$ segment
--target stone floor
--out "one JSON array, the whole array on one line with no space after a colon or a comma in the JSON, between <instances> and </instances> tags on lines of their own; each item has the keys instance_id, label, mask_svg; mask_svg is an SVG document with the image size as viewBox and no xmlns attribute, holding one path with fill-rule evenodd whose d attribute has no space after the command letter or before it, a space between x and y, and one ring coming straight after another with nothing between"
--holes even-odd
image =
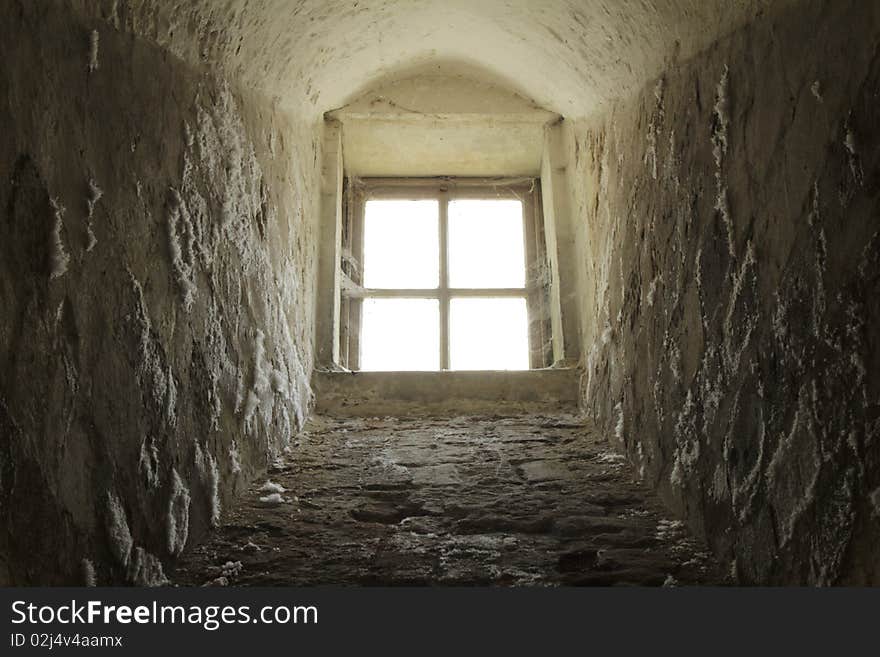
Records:
<instances>
[{"instance_id":1,"label":"stone floor","mask_svg":"<svg viewBox=\"0 0 880 657\"><path fill-rule=\"evenodd\" d=\"M448 419L313 419L286 459L270 470L269 480L285 489L279 496L259 480L225 519L225 523L206 542L184 554L170 578L178 585L287 585L343 584L348 585L681 585L723 583L723 578L702 544L688 537L681 523L668 518L656 497L635 481L632 469L577 417L522 416L509 418L467 417Z\"/></svg>"}]
</instances>

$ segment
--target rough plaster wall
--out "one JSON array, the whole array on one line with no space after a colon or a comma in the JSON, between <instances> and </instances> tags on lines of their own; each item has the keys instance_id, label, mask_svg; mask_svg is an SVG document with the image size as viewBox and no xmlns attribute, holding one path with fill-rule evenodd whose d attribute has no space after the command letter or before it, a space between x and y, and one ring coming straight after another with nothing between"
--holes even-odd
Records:
<instances>
[{"instance_id":1,"label":"rough plaster wall","mask_svg":"<svg viewBox=\"0 0 880 657\"><path fill-rule=\"evenodd\" d=\"M162 563L215 522L232 495L285 446L311 404L310 388L318 157L316 131L285 116L259 97L244 97L219 78L191 68L155 46L116 29L112 23L83 17L57 2L2 2L0 52L0 125L0 245L0 583L162 582Z\"/></svg>"},{"instance_id":2,"label":"rough plaster wall","mask_svg":"<svg viewBox=\"0 0 880 657\"><path fill-rule=\"evenodd\" d=\"M611 114L577 125L574 170L580 192L583 318L586 361L584 405L603 424L649 482L729 559L741 582L880 584L880 378L880 306L880 124L876 121L880 81L880 4L855 0L808 0L774 18L757 21L646 87L637 100L620 104Z\"/></svg>"},{"instance_id":3,"label":"rough plaster wall","mask_svg":"<svg viewBox=\"0 0 880 657\"><path fill-rule=\"evenodd\" d=\"M659 73L668 59L688 56L763 11L787 4L790 0L506 0L362 0L353 3L336 0L126 0L73 0L82 7L162 45L188 62L217 66L253 89L259 89L299 111L303 103L315 114L344 105L366 88L411 70L446 61L450 70L478 69L481 77L522 92L544 107L571 117L592 112L620 94L633 92L647 79Z\"/></svg>"},{"instance_id":4,"label":"rough plaster wall","mask_svg":"<svg viewBox=\"0 0 880 657\"><path fill-rule=\"evenodd\" d=\"M539 171L544 141L544 125L559 118L556 114L538 108L533 102L498 87L460 75L425 74L380 86L330 115L342 123L343 147L346 174L357 176L426 176L445 175L472 176L533 175Z\"/></svg>"}]
</instances>

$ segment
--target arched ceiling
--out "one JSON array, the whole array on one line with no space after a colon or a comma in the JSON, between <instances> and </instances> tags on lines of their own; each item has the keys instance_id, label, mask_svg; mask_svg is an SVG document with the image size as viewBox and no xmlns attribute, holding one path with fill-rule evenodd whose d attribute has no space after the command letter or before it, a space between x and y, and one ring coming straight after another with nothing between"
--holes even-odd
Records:
<instances>
[{"instance_id":1,"label":"arched ceiling","mask_svg":"<svg viewBox=\"0 0 880 657\"><path fill-rule=\"evenodd\" d=\"M442 62L445 69L479 70L482 76L531 98L545 108L567 116L591 114L609 100L634 90L659 73L673 57L686 58L760 13L795 0L349 0L99 0L78 0L88 12L99 11L104 19L154 41L192 63L220 67L225 74L277 100L287 109L315 116L348 102L378 81L393 78L395 74Z\"/></svg>"}]
</instances>

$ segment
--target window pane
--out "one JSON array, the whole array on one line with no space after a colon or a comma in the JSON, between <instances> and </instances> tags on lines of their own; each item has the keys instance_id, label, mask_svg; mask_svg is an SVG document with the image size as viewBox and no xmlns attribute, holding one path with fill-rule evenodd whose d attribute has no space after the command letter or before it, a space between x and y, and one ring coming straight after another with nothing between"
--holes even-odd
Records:
<instances>
[{"instance_id":1,"label":"window pane","mask_svg":"<svg viewBox=\"0 0 880 657\"><path fill-rule=\"evenodd\" d=\"M450 367L457 370L524 370L529 368L528 323L526 300L522 298L453 298L450 303Z\"/></svg>"},{"instance_id":2,"label":"window pane","mask_svg":"<svg viewBox=\"0 0 880 657\"><path fill-rule=\"evenodd\" d=\"M364 222L364 286L368 288L393 288L432 289L439 286L439 235L438 202L434 200L371 200L366 202Z\"/></svg>"},{"instance_id":3,"label":"window pane","mask_svg":"<svg viewBox=\"0 0 880 657\"><path fill-rule=\"evenodd\" d=\"M456 288L525 288L524 243L522 204L519 200L454 200L449 203L448 211L449 235L449 268L450 286Z\"/></svg>"},{"instance_id":4,"label":"window pane","mask_svg":"<svg viewBox=\"0 0 880 657\"><path fill-rule=\"evenodd\" d=\"M430 371L439 369L439 301L435 299L403 299L364 299L363 304L360 349L361 371Z\"/></svg>"}]
</instances>

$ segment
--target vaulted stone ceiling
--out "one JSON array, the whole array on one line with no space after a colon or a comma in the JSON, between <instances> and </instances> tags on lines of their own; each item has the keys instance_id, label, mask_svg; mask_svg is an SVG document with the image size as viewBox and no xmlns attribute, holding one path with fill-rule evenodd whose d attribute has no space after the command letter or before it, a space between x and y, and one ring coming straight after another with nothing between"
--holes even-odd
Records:
<instances>
[{"instance_id":1,"label":"vaulted stone ceiling","mask_svg":"<svg viewBox=\"0 0 880 657\"><path fill-rule=\"evenodd\" d=\"M443 0L360 0L329 2L325 0L116 0L77 0L84 11L98 14L118 26L151 39L190 62L221 67L226 74L280 102L283 106L312 116L340 106L376 82L433 63L441 62L447 68L475 71L484 78L505 85L537 101L541 106L571 117L599 111L607 100L623 95L660 73L671 59L688 57L758 14L786 5L793 0Z\"/></svg>"}]
</instances>

